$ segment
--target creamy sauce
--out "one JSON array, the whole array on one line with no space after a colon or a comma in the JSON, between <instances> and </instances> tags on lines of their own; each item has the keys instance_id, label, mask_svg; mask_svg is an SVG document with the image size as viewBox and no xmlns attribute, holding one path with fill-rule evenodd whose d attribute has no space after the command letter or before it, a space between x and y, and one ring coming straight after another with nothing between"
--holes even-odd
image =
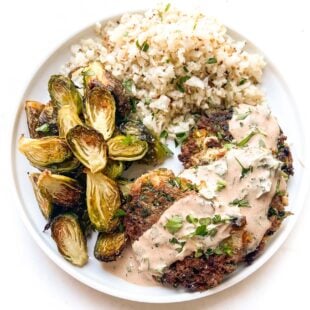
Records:
<instances>
[{"instance_id":1,"label":"creamy sauce","mask_svg":"<svg viewBox=\"0 0 310 310\"><path fill-rule=\"evenodd\" d=\"M252 238L248 248L248 252L255 250L266 232L270 227L271 223L268 219L267 215L270 203L276 191L277 184L280 179L280 172L281 162L275 159L269 150L263 148L253 147L245 147L228 151L225 157L208 165L195 168L186 169L180 176L188 179L198 185L200 194L208 199L212 199L219 208L228 208L234 206L238 206L242 215L246 217L246 229L251 234ZM282 181L281 187L286 188L286 184ZM225 184L225 187L218 187L218 184ZM241 164L248 172L243 171Z\"/></svg>"},{"instance_id":2,"label":"creamy sauce","mask_svg":"<svg viewBox=\"0 0 310 310\"><path fill-rule=\"evenodd\" d=\"M280 132L279 126L275 117L271 115L270 109L265 105L258 105L254 106L245 104L241 104L235 108L232 118L229 122L229 130L235 140L239 142L253 132L257 132L249 141L246 145L252 146L256 146L265 147L271 150L277 150L277 140L279 136Z\"/></svg>"},{"instance_id":3,"label":"creamy sauce","mask_svg":"<svg viewBox=\"0 0 310 310\"><path fill-rule=\"evenodd\" d=\"M122 253L118 260L114 262L104 263L102 264L104 269L112 274L129 282L135 284L143 286L160 286L160 284L155 281L149 273L143 272L138 271L138 264L136 260L131 246L128 246Z\"/></svg>"},{"instance_id":4,"label":"creamy sauce","mask_svg":"<svg viewBox=\"0 0 310 310\"><path fill-rule=\"evenodd\" d=\"M161 215L160 219L136 241L133 243L132 247L139 265L139 271L147 271L152 274L156 275L160 275L166 267L176 261L181 260L190 255L198 249L205 250L216 247L220 242L230 236L231 224L231 218L241 215L238 208L232 207L224 208L216 210L212 203L196 194L192 194L177 201ZM211 223L207 225L208 230L214 228L216 232L214 235L210 236L191 235L200 224L190 222L185 218L190 215L194 218L200 219L205 218L212 218L215 214L220 215L222 219L227 218L227 221L216 224ZM177 216L181 221L181 227L177 232L172 232L166 227L169 219Z\"/></svg>"}]
</instances>

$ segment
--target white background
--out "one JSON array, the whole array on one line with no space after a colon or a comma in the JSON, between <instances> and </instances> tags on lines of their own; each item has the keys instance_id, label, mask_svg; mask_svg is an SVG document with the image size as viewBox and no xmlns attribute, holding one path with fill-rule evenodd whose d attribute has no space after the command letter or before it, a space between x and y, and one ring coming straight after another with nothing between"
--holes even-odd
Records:
<instances>
[{"instance_id":1,"label":"white background","mask_svg":"<svg viewBox=\"0 0 310 310\"><path fill-rule=\"evenodd\" d=\"M294 308L309 309L309 290L310 266L309 262L310 232L310 209L306 204L295 228L284 245L260 270L236 286L216 295L196 301L170 305L148 305L120 300L95 291L80 283L63 272L42 252L30 237L19 217L17 207L18 202L11 186L10 141L11 129L15 113L21 96L31 76L52 50L77 31L101 19L102 12L111 11L112 15L123 11L130 4L131 9L149 7L154 1L82 0L68 1L63 0L43 1L30 0L26 1L9 0L0 2L0 53L1 59L0 82L0 143L0 190L1 196L0 217L0 309L168 309L252 309L289 309ZM303 116L305 120L309 111L310 67L310 23L308 1L264 1L244 1L232 0L196 1L192 3L202 2L209 7L210 14L219 18L222 22L232 26L239 32L248 37L269 56L285 77L300 105L304 111Z\"/></svg>"}]
</instances>

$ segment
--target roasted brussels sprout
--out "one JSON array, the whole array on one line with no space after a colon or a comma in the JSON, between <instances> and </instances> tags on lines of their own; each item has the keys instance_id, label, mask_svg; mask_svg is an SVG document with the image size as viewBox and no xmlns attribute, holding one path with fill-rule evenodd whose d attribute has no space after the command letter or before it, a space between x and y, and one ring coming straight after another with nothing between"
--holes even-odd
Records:
<instances>
[{"instance_id":1,"label":"roasted brussels sprout","mask_svg":"<svg viewBox=\"0 0 310 310\"><path fill-rule=\"evenodd\" d=\"M158 138L155 138L154 142L150 143L149 144L149 149L146 155L142 158L141 162L150 165L158 165L162 163L169 157L173 155L173 154L169 148L164 144L160 142Z\"/></svg>"},{"instance_id":2,"label":"roasted brussels sprout","mask_svg":"<svg viewBox=\"0 0 310 310\"><path fill-rule=\"evenodd\" d=\"M105 168L103 171L103 173L107 176L112 179L115 179L121 176L124 170L124 166L123 162L119 161L116 161L109 159Z\"/></svg>"},{"instance_id":3,"label":"roasted brussels sprout","mask_svg":"<svg viewBox=\"0 0 310 310\"><path fill-rule=\"evenodd\" d=\"M72 109L77 109L78 115L82 109L82 99L80 94L75 87L73 83L69 78L62 75L52 75L48 83L48 90L53 103L59 108L65 105L68 105L72 107Z\"/></svg>"},{"instance_id":4,"label":"roasted brussels sprout","mask_svg":"<svg viewBox=\"0 0 310 310\"><path fill-rule=\"evenodd\" d=\"M95 86L98 85L102 86L108 89L113 95L115 99L117 104L116 109L117 107L117 113L120 118L124 118L130 113L131 107L129 100L129 97L124 88L121 82L115 78L112 74L105 70L102 63L98 61L94 61L89 63L87 67L85 67L83 72L85 84L86 88L90 89Z\"/></svg>"},{"instance_id":5,"label":"roasted brussels sprout","mask_svg":"<svg viewBox=\"0 0 310 310\"><path fill-rule=\"evenodd\" d=\"M42 194L53 203L67 208L73 208L82 203L84 196L84 190L75 179L65 176L53 174L50 171L46 170L40 174L37 182L37 186Z\"/></svg>"},{"instance_id":6,"label":"roasted brussels sprout","mask_svg":"<svg viewBox=\"0 0 310 310\"><path fill-rule=\"evenodd\" d=\"M143 163L151 165L157 165L163 163L166 158L172 155L172 153L169 149L165 144L161 143L157 136L153 134L145 127L141 121L135 120L129 120L124 122L119 126L120 130L123 134L128 135L134 136L144 141L148 141L148 151L141 161Z\"/></svg>"},{"instance_id":7,"label":"roasted brussels sprout","mask_svg":"<svg viewBox=\"0 0 310 310\"><path fill-rule=\"evenodd\" d=\"M77 113L76 109L72 109L70 105L63 105L58 111L58 120L59 136L63 138L65 138L69 130L74 127L78 125L83 125L83 124Z\"/></svg>"},{"instance_id":8,"label":"roasted brussels sprout","mask_svg":"<svg viewBox=\"0 0 310 310\"><path fill-rule=\"evenodd\" d=\"M37 127L35 131L40 132L40 136L54 136L58 135L57 116L58 112L56 107L51 103L47 103L49 104L45 105L39 117Z\"/></svg>"},{"instance_id":9,"label":"roasted brussels sprout","mask_svg":"<svg viewBox=\"0 0 310 310\"><path fill-rule=\"evenodd\" d=\"M144 157L148 150L148 142L140 140L134 136L125 136L121 135L115 137L111 139L107 142L108 148L109 157L114 160L127 161L133 161L138 160Z\"/></svg>"},{"instance_id":10,"label":"roasted brussels sprout","mask_svg":"<svg viewBox=\"0 0 310 310\"><path fill-rule=\"evenodd\" d=\"M97 260L105 262L115 261L125 247L127 239L125 233L121 232L117 232L117 233L108 234L104 233L99 233L97 239L94 250L94 255Z\"/></svg>"},{"instance_id":11,"label":"roasted brussels sprout","mask_svg":"<svg viewBox=\"0 0 310 310\"><path fill-rule=\"evenodd\" d=\"M108 140L112 135L114 131L115 127L115 119L116 107L115 103L114 98L108 90L100 86L96 86L88 91L85 99L84 110L85 118L88 125L95 129L102 134L105 140Z\"/></svg>"},{"instance_id":12,"label":"roasted brussels sprout","mask_svg":"<svg viewBox=\"0 0 310 310\"><path fill-rule=\"evenodd\" d=\"M57 137L47 137L36 139L26 138L22 135L19 140L18 145L20 152L24 154L31 163L35 166L46 167L55 164L59 164L64 162L67 160L72 158L72 153L65 140L61 138Z\"/></svg>"},{"instance_id":13,"label":"roasted brussels sprout","mask_svg":"<svg viewBox=\"0 0 310 310\"><path fill-rule=\"evenodd\" d=\"M60 163L48 165L49 166L42 166L31 163L33 166L42 171L46 170L46 169L56 174L63 174L68 175L75 174L78 169L81 165L81 164L77 158L74 157L70 158L70 159Z\"/></svg>"},{"instance_id":14,"label":"roasted brussels sprout","mask_svg":"<svg viewBox=\"0 0 310 310\"><path fill-rule=\"evenodd\" d=\"M107 146L101 134L96 131L96 130L79 125L78 125L69 130L66 137L69 145L72 151L82 164L88 168L94 173L98 172L104 169L106 165L107 161Z\"/></svg>"},{"instance_id":15,"label":"roasted brussels sprout","mask_svg":"<svg viewBox=\"0 0 310 310\"><path fill-rule=\"evenodd\" d=\"M35 196L42 214L46 219L50 219L51 216L53 211L53 205L49 199L42 193L37 184L40 173L33 173L29 174L29 176L30 181L31 181Z\"/></svg>"},{"instance_id":16,"label":"roasted brussels sprout","mask_svg":"<svg viewBox=\"0 0 310 310\"><path fill-rule=\"evenodd\" d=\"M150 143L154 142L155 138L154 137L142 122L138 120L132 120L132 119L122 123L119 127L122 134L131 136L135 136L141 140L146 141Z\"/></svg>"},{"instance_id":17,"label":"roasted brussels sprout","mask_svg":"<svg viewBox=\"0 0 310 310\"><path fill-rule=\"evenodd\" d=\"M106 176L102 173L92 173L89 171L87 171L86 197L88 213L91 221L97 230L107 232L113 231L118 223L118 219L114 217L116 211L117 211L121 204L119 190L117 184L111 179Z\"/></svg>"},{"instance_id":18,"label":"roasted brussels sprout","mask_svg":"<svg viewBox=\"0 0 310 310\"><path fill-rule=\"evenodd\" d=\"M36 130L38 126L39 117L45 105L35 101L26 101L25 104L25 109L30 137L33 138L39 138L42 136L40 132L41 131L36 131Z\"/></svg>"},{"instance_id":19,"label":"roasted brussels sprout","mask_svg":"<svg viewBox=\"0 0 310 310\"><path fill-rule=\"evenodd\" d=\"M85 265L88 261L87 246L86 241L77 218L74 214L68 214L59 215L52 221L51 228L51 233L52 237L56 243L58 250L62 255L65 259L74 265L81 267Z\"/></svg>"}]
</instances>

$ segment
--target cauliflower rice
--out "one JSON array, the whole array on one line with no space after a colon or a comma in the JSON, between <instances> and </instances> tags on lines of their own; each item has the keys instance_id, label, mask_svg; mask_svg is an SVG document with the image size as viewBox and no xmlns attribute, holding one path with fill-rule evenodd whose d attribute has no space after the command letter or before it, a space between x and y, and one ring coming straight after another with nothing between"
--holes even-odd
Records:
<instances>
[{"instance_id":1,"label":"cauliflower rice","mask_svg":"<svg viewBox=\"0 0 310 310\"><path fill-rule=\"evenodd\" d=\"M81 66L92 60L98 60L102 62L107 70L124 83L126 88L138 99L137 108L138 115L146 126L158 134L164 130L168 131L171 138L177 133L188 131L195 123L193 112L207 110L213 107L224 107L237 105L243 103L255 105L263 101L263 93L259 87L262 77L262 71L265 65L262 56L245 51L245 42L235 40L227 34L227 29L216 20L201 13L186 13L168 4L147 11L143 14L131 13L124 14L119 20L108 21L105 25L96 24L97 37L86 39L71 47L72 56L69 62L64 66L63 71L67 73L74 68Z\"/></svg>"}]
</instances>

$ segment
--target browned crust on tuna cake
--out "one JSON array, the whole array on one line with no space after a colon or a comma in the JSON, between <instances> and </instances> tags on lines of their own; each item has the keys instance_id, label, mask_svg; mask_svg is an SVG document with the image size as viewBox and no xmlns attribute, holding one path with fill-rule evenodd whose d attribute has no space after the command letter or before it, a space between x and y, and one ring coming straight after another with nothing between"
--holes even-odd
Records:
<instances>
[{"instance_id":1,"label":"browned crust on tuna cake","mask_svg":"<svg viewBox=\"0 0 310 310\"><path fill-rule=\"evenodd\" d=\"M283 162L282 171L289 175L293 175L294 173L293 164L293 160L290 149L287 143L286 142L287 138L281 131L281 135L279 136L277 145L278 149L277 155L277 159Z\"/></svg>"},{"instance_id":2,"label":"browned crust on tuna cake","mask_svg":"<svg viewBox=\"0 0 310 310\"><path fill-rule=\"evenodd\" d=\"M181 152L178 157L183 164L185 168L188 168L195 165L199 164L194 156L199 154L204 148L218 148L222 147L223 143L231 141L232 139L231 133L229 131L229 127L228 122L232 117L232 109L224 110L214 111L207 114L201 115L197 123L197 127L192 130L189 135L188 139L182 144L181 148ZM202 131L205 136L216 136L219 140L211 140L204 146L200 145L199 140L196 135L196 130Z\"/></svg>"},{"instance_id":3,"label":"browned crust on tuna cake","mask_svg":"<svg viewBox=\"0 0 310 310\"><path fill-rule=\"evenodd\" d=\"M138 178L133 185L130 192L131 200L123 206L127 214L124 219L124 223L126 232L132 241L136 240L147 230L158 221L163 212L173 204L175 200L177 200L189 194L190 192L188 188L181 189L175 185L178 185L170 180L175 180L175 176L172 171L165 169L159 169L150 172ZM187 184L189 182L184 180Z\"/></svg>"}]
</instances>

